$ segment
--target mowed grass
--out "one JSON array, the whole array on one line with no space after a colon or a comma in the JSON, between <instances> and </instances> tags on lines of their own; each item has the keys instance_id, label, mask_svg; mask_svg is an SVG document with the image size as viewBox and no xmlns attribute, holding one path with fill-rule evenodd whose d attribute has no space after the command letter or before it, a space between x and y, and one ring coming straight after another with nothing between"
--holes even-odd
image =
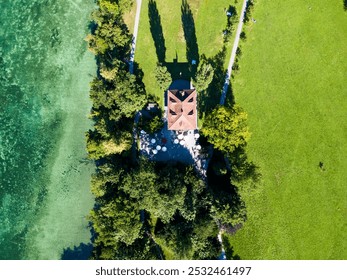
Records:
<instances>
[{"instance_id":1,"label":"mowed grass","mask_svg":"<svg viewBox=\"0 0 347 280\"><path fill-rule=\"evenodd\" d=\"M240 70L232 84L236 100L248 113L252 138L248 147L248 157L259 166L262 174L262 182L256 191L244 195L248 211L248 219L243 228L230 238L235 251L243 259L347 259L347 85L347 13L343 9L342 1L333 0L287 1L270 1L258 0L253 16L256 20L255 24L246 28L248 38L242 47L243 54L240 61ZM321 161L324 168L318 167Z\"/></svg>"},{"instance_id":2,"label":"mowed grass","mask_svg":"<svg viewBox=\"0 0 347 280\"><path fill-rule=\"evenodd\" d=\"M194 19L199 55L205 54L208 57L214 56L223 48L223 39L222 32L227 23L227 17L225 11L230 5L235 5L240 11L242 2L235 4L234 0L187 0L192 12ZM163 103L163 94L156 82L155 75L156 64L158 60L154 43L150 30L150 24L148 12L148 4L149 0L144 0L142 4L137 45L135 55L135 60L144 73L144 82L148 93L156 97L161 106ZM166 51L166 62L173 62L177 55L178 62L187 62L186 53L186 43L181 18L181 8L182 2L179 0L157 0L156 2L164 35ZM229 43L226 59L228 61L231 50L231 43Z\"/></svg>"},{"instance_id":3,"label":"mowed grass","mask_svg":"<svg viewBox=\"0 0 347 280\"><path fill-rule=\"evenodd\" d=\"M135 0L130 11L126 12L123 17L124 21L128 28L131 33L133 33L135 21L136 12L137 4Z\"/></svg>"}]
</instances>

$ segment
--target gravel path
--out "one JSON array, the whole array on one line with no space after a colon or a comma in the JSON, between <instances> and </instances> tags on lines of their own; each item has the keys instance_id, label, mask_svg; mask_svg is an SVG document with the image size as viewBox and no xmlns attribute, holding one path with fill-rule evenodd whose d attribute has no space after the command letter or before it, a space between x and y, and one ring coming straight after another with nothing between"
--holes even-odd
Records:
<instances>
[{"instance_id":1,"label":"gravel path","mask_svg":"<svg viewBox=\"0 0 347 280\"><path fill-rule=\"evenodd\" d=\"M220 101L220 105L223 105L225 101L227 91L229 86L231 74L232 74L232 67L234 63L236 55L236 53L239 43L240 39L240 35L242 31L243 26L244 16L248 0L244 0L240 17L233 46L232 51L229 62L227 72L225 78L225 82L223 88L221 97Z\"/></svg>"},{"instance_id":2,"label":"gravel path","mask_svg":"<svg viewBox=\"0 0 347 280\"><path fill-rule=\"evenodd\" d=\"M131 50L129 65L129 70L132 75L134 68L133 70L135 52L137 36L138 36L138 31L140 16L141 7L142 3L142 0L136 0L137 5L136 10L135 21L133 34L133 38Z\"/></svg>"}]
</instances>

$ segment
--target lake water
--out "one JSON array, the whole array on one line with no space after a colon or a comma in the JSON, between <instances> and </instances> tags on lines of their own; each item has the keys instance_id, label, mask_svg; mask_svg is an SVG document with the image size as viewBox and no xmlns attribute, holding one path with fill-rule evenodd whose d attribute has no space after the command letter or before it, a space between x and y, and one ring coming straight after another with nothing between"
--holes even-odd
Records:
<instances>
[{"instance_id":1,"label":"lake water","mask_svg":"<svg viewBox=\"0 0 347 280\"><path fill-rule=\"evenodd\" d=\"M87 216L93 205L93 200L90 190L90 175L94 169L94 164L87 159L85 147L85 133L92 125L88 117L91 105L88 95L89 83L96 70L94 57L86 49L85 37L88 32L89 15L95 6L94 0L0 0L0 17L1 21L0 38L0 259L60 259L83 253L90 248L90 235Z\"/></svg>"}]
</instances>

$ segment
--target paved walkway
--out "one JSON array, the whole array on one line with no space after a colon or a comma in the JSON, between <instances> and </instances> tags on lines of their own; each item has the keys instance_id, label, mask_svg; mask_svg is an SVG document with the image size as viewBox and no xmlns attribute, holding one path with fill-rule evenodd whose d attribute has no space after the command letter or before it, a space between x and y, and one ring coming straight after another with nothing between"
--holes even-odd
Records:
<instances>
[{"instance_id":1,"label":"paved walkway","mask_svg":"<svg viewBox=\"0 0 347 280\"><path fill-rule=\"evenodd\" d=\"M242 31L243 26L244 16L248 0L244 0L240 17L233 46L232 51L229 62L224 84L222 92L220 101L220 105L224 105L227 91L229 86L231 74L232 74L232 67L234 63L236 57L236 53L239 43L240 39L240 35Z\"/></svg>"},{"instance_id":2,"label":"paved walkway","mask_svg":"<svg viewBox=\"0 0 347 280\"><path fill-rule=\"evenodd\" d=\"M138 30L139 24L141 7L142 3L142 0L136 0L136 6L137 4L136 10L135 21L133 35L133 39L131 49L130 59L129 64L129 70L131 74L133 74L134 68L134 58L135 54L136 42L138 34Z\"/></svg>"}]
</instances>

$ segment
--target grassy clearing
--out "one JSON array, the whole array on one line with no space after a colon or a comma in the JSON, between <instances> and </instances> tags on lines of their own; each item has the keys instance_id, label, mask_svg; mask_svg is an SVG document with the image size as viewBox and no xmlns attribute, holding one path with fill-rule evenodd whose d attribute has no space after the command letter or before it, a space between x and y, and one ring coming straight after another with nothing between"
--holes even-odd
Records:
<instances>
[{"instance_id":1,"label":"grassy clearing","mask_svg":"<svg viewBox=\"0 0 347 280\"><path fill-rule=\"evenodd\" d=\"M204 0L187 0L193 15L199 55L204 54L208 57L214 56L222 49L223 43L222 31L226 27L227 19L224 9L230 5L236 5L238 11L242 9L240 1L236 4L232 1L224 0ZM181 62L187 62L186 43L181 17L181 1L171 0L162 1L156 0L156 6L160 19L166 49L165 56L165 62L172 62L176 58ZM148 93L154 95L158 100L160 105L163 101L163 95L156 82L154 73L157 61L158 60L154 43L150 29L149 11L148 0L144 0L142 5L138 39L135 59L144 72L144 81ZM226 66L231 50L231 43L227 44L227 52L225 64ZM233 42L233 37L230 41Z\"/></svg>"},{"instance_id":2,"label":"grassy clearing","mask_svg":"<svg viewBox=\"0 0 347 280\"><path fill-rule=\"evenodd\" d=\"M124 14L123 18L126 25L127 25L130 32L131 33L133 33L135 21L136 11L137 4L135 0L130 11Z\"/></svg>"},{"instance_id":3,"label":"grassy clearing","mask_svg":"<svg viewBox=\"0 0 347 280\"><path fill-rule=\"evenodd\" d=\"M244 194L248 209L248 220L243 228L229 239L236 253L243 259L347 259L347 242L345 236L347 229L347 162L346 158L347 146L347 104L346 100L347 90L346 83L347 63L347 14L343 8L342 1L298 1L268 1L258 0L253 16L257 22L251 26L246 27L248 37L242 48L243 55L240 62L240 70L233 82L236 101L248 111L250 128L253 134L248 148L249 156L260 168L263 178L261 186L251 194ZM323 162L323 168L319 167L319 162Z\"/></svg>"}]
</instances>

